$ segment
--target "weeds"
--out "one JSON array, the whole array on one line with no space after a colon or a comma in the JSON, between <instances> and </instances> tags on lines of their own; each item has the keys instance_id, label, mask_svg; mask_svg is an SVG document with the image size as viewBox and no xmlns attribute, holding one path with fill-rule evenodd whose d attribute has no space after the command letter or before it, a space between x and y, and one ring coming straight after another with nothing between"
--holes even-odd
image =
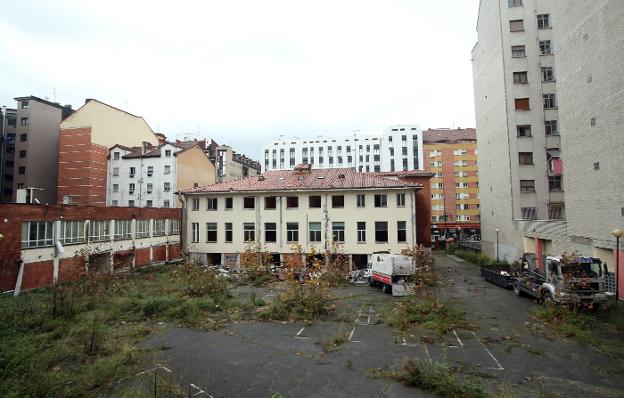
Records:
<instances>
[{"instance_id":1,"label":"weeds","mask_svg":"<svg viewBox=\"0 0 624 398\"><path fill-rule=\"evenodd\" d=\"M328 352L339 350L342 345L348 341L348 332L341 326L337 334L329 339L320 343L322 347L323 352L327 353Z\"/></svg>"}]
</instances>

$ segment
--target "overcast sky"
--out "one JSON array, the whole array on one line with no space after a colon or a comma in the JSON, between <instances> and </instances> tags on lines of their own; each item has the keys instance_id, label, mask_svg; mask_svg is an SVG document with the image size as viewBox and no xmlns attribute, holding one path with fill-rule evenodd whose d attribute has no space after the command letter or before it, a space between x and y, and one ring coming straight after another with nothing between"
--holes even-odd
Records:
<instances>
[{"instance_id":1,"label":"overcast sky","mask_svg":"<svg viewBox=\"0 0 624 398\"><path fill-rule=\"evenodd\" d=\"M232 145L236 150L258 158L261 146L279 137L310 137L320 135L347 135L358 129L363 133L378 133L390 124L415 123L423 127L475 127L470 52L476 41L477 0L422 1L367 0L299 0L143 1L22 0L5 4L0 15L0 104L14 106L13 96L35 95L78 107L92 97L144 117L154 130L162 132L173 140L188 132L215 139L219 143Z\"/></svg>"}]
</instances>

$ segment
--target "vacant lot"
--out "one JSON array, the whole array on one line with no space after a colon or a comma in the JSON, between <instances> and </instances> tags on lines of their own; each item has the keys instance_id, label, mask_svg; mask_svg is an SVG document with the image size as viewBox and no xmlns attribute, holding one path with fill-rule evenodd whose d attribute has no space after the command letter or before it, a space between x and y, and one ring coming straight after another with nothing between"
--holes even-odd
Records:
<instances>
[{"instance_id":1,"label":"vacant lot","mask_svg":"<svg viewBox=\"0 0 624 398\"><path fill-rule=\"evenodd\" d=\"M409 300L395 298L365 284L331 289L330 312L311 321L259 321L271 317L271 307L283 287L225 286L210 278L199 285L171 274L169 268L153 268L129 277L68 288L55 296L52 290L35 292L15 299L7 297L0 299L3 323L0 333L0 396L123 396L302 397L363 396L397 397L408 396L588 396L621 397L624 384L622 325L615 314L605 317L581 314L565 318L554 312L545 312L529 300L518 298L508 291L482 281L475 266L438 255L435 268L442 274L442 286ZM412 322L397 322L396 314L407 314ZM405 367L406 357L414 361Z\"/></svg>"}]
</instances>

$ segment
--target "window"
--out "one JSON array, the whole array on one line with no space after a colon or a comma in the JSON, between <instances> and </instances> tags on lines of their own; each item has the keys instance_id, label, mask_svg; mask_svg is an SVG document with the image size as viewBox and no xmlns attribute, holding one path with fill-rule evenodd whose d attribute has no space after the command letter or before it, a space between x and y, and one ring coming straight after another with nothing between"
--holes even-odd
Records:
<instances>
[{"instance_id":1,"label":"window","mask_svg":"<svg viewBox=\"0 0 624 398\"><path fill-rule=\"evenodd\" d=\"M164 174L170 174L171 170L171 166L169 165L165 165L164 168Z\"/></svg>"},{"instance_id":2,"label":"window","mask_svg":"<svg viewBox=\"0 0 624 398\"><path fill-rule=\"evenodd\" d=\"M233 224L229 222L226 222L225 225L225 242L227 243L231 243L233 239Z\"/></svg>"},{"instance_id":3,"label":"window","mask_svg":"<svg viewBox=\"0 0 624 398\"><path fill-rule=\"evenodd\" d=\"M336 242L344 242L345 240L345 227L344 222L332 222L332 233L333 241Z\"/></svg>"},{"instance_id":4,"label":"window","mask_svg":"<svg viewBox=\"0 0 624 398\"><path fill-rule=\"evenodd\" d=\"M518 126L517 127L517 136L520 137L531 137L531 126L529 125L520 125Z\"/></svg>"},{"instance_id":5,"label":"window","mask_svg":"<svg viewBox=\"0 0 624 398\"><path fill-rule=\"evenodd\" d=\"M243 200L243 208L246 209L254 209L255 207L255 197L244 197Z\"/></svg>"},{"instance_id":6,"label":"window","mask_svg":"<svg viewBox=\"0 0 624 398\"><path fill-rule=\"evenodd\" d=\"M207 210L211 211L215 211L218 210L218 198L214 197L211 197L207 198Z\"/></svg>"},{"instance_id":7,"label":"window","mask_svg":"<svg viewBox=\"0 0 624 398\"><path fill-rule=\"evenodd\" d=\"M118 152L114 152L113 155L113 159L115 160L119 160L120 158L120 153Z\"/></svg>"},{"instance_id":8,"label":"window","mask_svg":"<svg viewBox=\"0 0 624 398\"><path fill-rule=\"evenodd\" d=\"M592 127L596 125L596 118L594 117L593 116L590 120L590 126L592 126Z\"/></svg>"},{"instance_id":9,"label":"window","mask_svg":"<svg viewBox=\"0 0 624 398\"><path fill-rule=\"evenodd\" d=\"M388 241L388 223L386 222L375 222L375 241L378 243L387 243Z\"/></svg>"},{"instance_id":10,"label":"window","mask_svg":"<svg viewBox=\"0 0 624 398\"><path fill-rule=\"evenodd\" d=\"M89 222L89 241L94 242L105 241L110 239L109 231L110 221L106 220L102 221L93 220Z\"/></svg>"},{"instance_id":11,"label":"window","mask_svg":"<svg viewBox=\"0 0 624 398\"><path fill-rule=\"evenodd\" d=\"M22 248L52 246L53 242L53 222L35 221L22 223L22 239L21 244Z\"/></svg>"},{"instance_id":12,"label":"window","mask_svg":"<svg viewBox=\"0 0 624 398\"><path fill-rule=\"evenodd\" d=\"M217 242L218 234L217 227L217 223L211 222L207 223L206 224L206 242L211 243Z\"/></svg>"},{"instance_id":13,"label":"window","mask_svg":"<svg viewBox=\"0 0 624 398\"><path fill-rule=\"evenodd\" d=\"M509 21L510 25L510 32L513 32L524 31L524 29L523 20L521 19L519 20L511 20Z\"/></svg>"},{"instance_id":14,"label":"window","mask_svg":"<svg viewBox=\"0 0 624 398\"><path fill-rule=\"evenodd\" d=\"M177 219L169 219L169 235L175 235L179 234L179 220Z\"/></svg>"},{"instance_id":15,"label":"window","mask_svg":"<svg viewBox=\"0 0 624 398\"><path fill-rule=\"evenodd\" d=\"M529 98L518 98L516 99L515 100L515 110L520 111L526 111L530 110Z\"/></svg>"},{"instance_id":16,"label":"window","mask_svg":"<svg viewBox=\"0 0 624 398\"><path fill-rule=\"evenodd\" d=\"M192 242L196 243L199 242L199 223L192 223Z\"/></svg>"},{"instance_id":17,"label":"window","mask_svg":"<svg viewBox=\"0 0 624 398\"><path fill-rule=\"evenodd\" d=\"M549 187L549 191L552 192L556 192L563 191L562 182L562 177L561 175L558 175L554 176L548 176Z\"/></svg>"},{"instance_id":18,"label":"window","mask_svg":"<svg viewBox=\"0 0 624 398\"><path fill-rule=\"evenodd\" d=\"M525 47L526 46L522 45L511 46L512 52L512 57L517 58L527 57L526 56L526 52Z\"/></svg>"},{"instance_id":19,"label":"window","mask_svg":"<svg viewBox=\"0 0 624 398\"><path fill-rule=\"evenodd\" d=\"M383 194L375 194L374 197L374 207L378 208L383 207L387 207L387 195Z\"/></svg>"},{"instance_id":20,"label":"window","mask_svg":"<svg viewBox=\"0 0 624 398\"><path fill-rule=\"evenodd\" d=\"M27 117L23 117L22 119L21 117L20 124L22 126L27 126L28 124L28 119Z\"/></svg>"},{"instance_id":21,"label":"window","mask_svg":"<svg viewBox=\"0 0 624 398\"><path fill-rule=\"evenodd\" d=\"M171 150L165 150L165 157L171 157Z\"/></svg>"},{"instance_id":22,"label":"window","mask_svg":"<svg viewBox=\"0 0 624 398\"><path fill-rule=\"evenodd\" d=\"M552 94L545 94L543 95L544 109L555 109L556 107L556 98L554 93L550 93Z\"/></svg>"},{"instance_id":23,"label":"window","mask_svg":"<svg viewBox=\"0 0 624 398\"><path fill-rule=\"evenodd\" d=\"M146 186L146 193L150 194L151 192L152 194L153 188L153 184L151 183L147 183Z\"/></svg>"},{"instance_id":24,"label":"window","mask_svg":"<svg viewBox=\"0 0 624 398\"><path fill-rule=\"evenodd\" d=\"M165 228L166 224L166 220L164 219L154 219L153 224L153 236L163 236L167 233L165 233L166 229Z\"/></svg>"},{"instance_id":25,"label":"window","mask_svg":"<svg viewBox=\"0 0 624 398\"><path fill-rule=\"evenodd\" d=\"M146 207L153 207L153 201L151 200L147 200L146 203Z\"/></svg>"},{"instance_id":26,"label":"window","mask_svg":"<svg viewBox=\"0 0 624 398\"><path fill-rule=\"evenodd\" d=\"M267 209L276 209L276 197L274 196L269 196L264 198L264 208Z\"/></svg>"},{"instance_id":27,"label":"window","mask_svg":"<svg viewBox=\"0 0 624 398\"><path fill-rule=\"evenodd\" d=\"M557 205L553 206L548 206L548 212L549 220L563 220L565 217L564 210L566 209L562 206L560 205Z\"/></svg>"},{"instance_id":28,"label":"window","mask_svg":"<svg viewBox=\"0 0 624 398\"><path fill-rule=\"evenodd\" d=\"M406 221L397 221L397 241L400 242L406 242L407 240Z\"/></svg>"},{"instance_id":29,"label":"window","mask_svg":"<svg viewBox=\"0 0 624 398\"><path fill-rule=\"evenodd\" d=\"M298 199L300 199L296 196L287 196L286 199L286 208L289 209L294 209L298 208Z\"/></svg>"},{"instance_id":30,"label":"window","mask_svg":"<svg viewBox=\"0 0 624 398\"><path fill-rule=\"evenodd\" d=\"M133 200L129 200L128 203L128 207L134 207L135 205L135 201Z\"/></svg>"},{"instance_id":31,"label":"window","mask_svg":"<svg viewBox=\"0 0 624 398\"><path fill-rule=\"evenodd\" d=\"M398 193L396 197L397 199L397 207L405 207L405 193Z\"/></svg>"},{"instance_id":32,"label":"window","mask_svg":"<svg viewBox=\"0 0 624 398\"><path fill-rule=\"evenodd\" d=\"M166 208L170 208L170 200L163 200L163 207Z\"/></svg>"},{"instance_id":33,"label":"window","mask_svg":"<svg viewBox=\"0 0 624 398\"><path fill-rule=\"evenodd\" d=\"M25 100L21 101L21 108L24 109L28 109L29 107L29 102L28 100Z\"/></svg>"},{"instance_id":34,"label":"window","mask_svg":"<svg viewBox=\"0 0 624 398\"><path fill-rule=\"evenodd\" d=\"M136 230L135 237L137 238L141 238L150 237L150 228L151 220L147 219L148 220L136 220Z\"/></svg>"},{"instance_id":35,"label":"window","mask_svg":"<svg viewBox=\"0 0 624 398\"><path fill-rule=\"evenodd\" d=\"M136 172L136 168L134 167L130 167L129 170L129 177L132 178L135 176Z\"/></svg>"},{"instance_id":36,"label":"window","mask_svg":"<svg viewBox=\"0 0 624 398\"><path fill-rule=\"evenodd\" d=\"M243 226L243 232L244 232L243 236L243 240L246 242L250 242L255 240L255 224L253 223L244 223Z\"/></svg>"},{"instance_id":37,"label":"window","mask_svg":"<svg viewBox=\"0 0 624 398\"><path fill-rule=\"evenodd\" d=\"M522 207L521 210L521 217L524 219L536 219L537 217L537 212L535 207Z\"/></svg>"},{"instance_id":38,"label":"window","mask_svg":"<svg viewBox=\"0 0 624 398\"><path fill-rule=\"evenodd\" d=\"M343 208L344 206L344 196L342 195L332 195L332 208Z\"/></svg>"},{"instance_id":39,"label":"window","mask_svg":"<svg viewBox=\"0 0 624 398\"><path fill-rule=\"evenodd\" d=\"M225 208L226 210L230 209L230 211L233 207L233 198L231 197L226 197L225 200Z\"/></svg>"},{"instance_id":40,"label":"window","mask_svg":"<svg viewBox=\"0 0 624 398\"><path fill-rule=\"evenodd\" d=\"M310 222L309 225L309 238L310 242L321 242L321 223L319 222Z\"/></svg>"},{"instance_id":41,"label":"window","mask_svg":"<svg viewBox=\"0 0 624 398\"><path fill-rule=\"evenodd\" d=\"M18 169L18 173L19 175L23 175L25 174L25 170L26 170L25 166L19 166Z\"/></svg>"},{"instance_id":42,"label":"window","mask_svg":"<svg viewBox=\"0 0 624 398\"><path fill-rule=\"evenodd\" d=\"M26 156L26 150L20 150L19 153L19 157L21 158L25 158Z\"/></svg>"},{"instance_id":43,"label":"window","mask_svg":"<svg viewBox=\"0 0 624 398\"><path fill-rule=\"evenodd\" d=\"M150 177L153 175L153 166L148 166L147 171L147 176Z\"/></svg>"},{"instance_id":44,"label":"window","mask_svg":"<svg viewBox=\"0 0 624 398\"><path fill-rule=\"evenodd\" d=\"M115 220L114 224L114 240L120 240L131 239L131 220Z\"/></svg>"},{"instance_id":45,"label":"window","mask_svg":"<svg viewBox=\"0 0 624 398\"><path fill-rule=\"evenodd\" d=\"M112 187L112 192L118 192L119 190L119 184L113 184Z\"/></svg>"},{"instance_id":46,"label":"window","mask_svg":"<svg viewBox=\"0 0 624 398\"><path fill-rule=\"evenodd\" d=\"M287 223L287 242L298 242L299 238L298 236L299 232L298 222L297 224L296 222L292 223L288 222L290 223Z\"/></svg>"},{"instance_id":47,"label":"window","mask_svg":"<svg viewBox=\"0 0 624 398\"><path fill-rule=\"evenodd\" d=\"M112 171L112 175L115 176L119 176L119 169L118 167L114 167Z\"/></svg>"},{"instance_id":48,"label":"window","mask_svg":"<svg viewBox=\"0 0 624 398\"><path fill-rule=\"evenodd\" d=\"M309 196L309 208L321 208L321 196Z\"/></svg>"},{"instance_id":49,"label":"window","mask_svg":"<svg viewBox=\"0 0 624 398\"><path fill-rule=\"evenodd\" d=\"M553 67L541 67L542 79L545 82L550 82L555 81L553 69Z\"/></svg>"},{"instance_id":50,"label":"window","mask_svg":"<svg viewBox=\"0 0 624 398\"><path fill-rule=\"evenodd\" d=\"M543 123L545 123L545 134L548 136L555 135L559 135L557 123L557 120L547 120Z\"/></svg>"},{"instance_id":51,"label":"window","mask_svg":"<svg viewBox=\"0 0 624 398\"><path fill-rule=\"evenodd\" d=\"M535 192L535 184L534 180L520 180L520 191L523 192Z\"/></svg>"},{"instance_id":52,"label":"window","mask_svg":"<svg viewBox=\"0 0 624 398\"><path fill-rule=\"evenodd\" d=\"M199 207L199 203L200 199L198 198L192 198L191 200L192 210L194 211L198 211L200 206Z\"/></svg>"},{"instance_id":53,"label":"window","mask_svg":"<svg viewBox=\"0 0 624 398\"><path fill-rule=\"evenodd\" d=\"M533 163L533 153L531 152L520 152L518 153L519 157L519 164L522 165L532 165Z\"/></svg>"},{"instance_id":54,"label":"window","mask_svg":"<svg viewBox=\"0 0 624 398\"><path fill-rule=\"evenodd\" d=\"M163 187L164 192L169 192L171 189L171 183L169 182L164 182Z\"/></svg>"},{"instance_id":55,"label":"window","mask_svg":"<svg viewBox=\"0 0 624 398\"><path fill-rule=\"evenodd\" d=\"M358 243L365 243L366 241L366 223L364 222L357 222L357 239Z\"/></svg>"},{"instance_id":56,"label":"window","mask_svg":"<svg viewBox=\"0 0 624 398\"><path fill-rule=\"evenodd\" d=\"M552 54L551 41L549 40L542 40L544 41L539 41L539 47L541 56L542 55L548 55Z\"/></svg>"},{"instance_id":57,"label":"window","mask_svg":"<svg viewBox=\"0 0 624 398\"><path fill-rule=\"evenodd\" d=\"M365 207L365 194L358 194L357 197L357 207L361 208Z\"/></svg>"},{"instance_id":58,"label":"window","mask_svg":"<svg viewBox=\"0 0 624 398\"><path fill-rule=\"evenodd\" d=\"M523 72L513 72L513 80L514 84L527 84L528 82L527 72L525 71L521 71Z\"/></svg>"},{"instance_id":59,"label":"window","mask_svg":"<svg viewBox=\"0 0 624 398\"><path fill-rule=\"evenodd\" d=\"M265 242L276 242L277 232L276 223L265 223Z\"/></svg>"},{"instance_id":60,"label":"window","mask_svg":"<svg viewBox=\"0 0 624 398\"><path fill-rule=\"evenodd\" d=\"M593 166L594 168L594 170L600 170L600 164L599 162L595 162Z\"/></svg>"},{"instance_id":61,"label":"window","mask_svg":"<svg viewBox=\"0 0 624 398\"><path fill-rule=\"evenodd\" d=\"M522 0L508 0L508 6L511 7L522 6Z\"/></svg>"},{"instance_id":62,"label":"window","mask_svg":"<svg viewBox=\"0 0 624 398\"><path fill-rule=\"evenodd\" d=\"M539 14L538 13L537 18L538 29L547 29L551 28L549 20L549 14Z\"/></svg>"}]
</instances>

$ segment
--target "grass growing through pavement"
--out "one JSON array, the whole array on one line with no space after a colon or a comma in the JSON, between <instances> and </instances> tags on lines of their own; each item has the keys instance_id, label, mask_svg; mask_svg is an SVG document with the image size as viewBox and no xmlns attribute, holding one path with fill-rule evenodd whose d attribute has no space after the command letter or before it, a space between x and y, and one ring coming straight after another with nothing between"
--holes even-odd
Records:
<instances>
[{"instance_id":1,"label":"grass growing through pavement","mask_svg":"<svg viewBox=\"0 0 624 398\"><path fill-rule=\"evenodd\" d=\"M137 343L155 330L151 326L158 321L168 321L202 329L215 329L231 321L245 317L253 310L250 305L236 303L230 299L226 283L215 275L187 263L172 269L172 266L153 268L125 276L113 275L98 275L70 285L24 293L18 297L4 297L0 298L0 363L0 397L47 396L73 397L99 395L114 385L116 381L136 372L140 364L140 353L137 349Z\"/></svg>"},{"instance_id":2,"label":"grass growing through pavement","mask_svg":"<svg viewBox=\"0 0 624 398\"><path fill-rule=\"evenodd\" d=\"M339 350L341 346L347 342L349 338L347 330L342 325L336 335L327 340L320 342L321 346L322 346L323 352L329 352Z\"/></svg>"}]
</instances>

